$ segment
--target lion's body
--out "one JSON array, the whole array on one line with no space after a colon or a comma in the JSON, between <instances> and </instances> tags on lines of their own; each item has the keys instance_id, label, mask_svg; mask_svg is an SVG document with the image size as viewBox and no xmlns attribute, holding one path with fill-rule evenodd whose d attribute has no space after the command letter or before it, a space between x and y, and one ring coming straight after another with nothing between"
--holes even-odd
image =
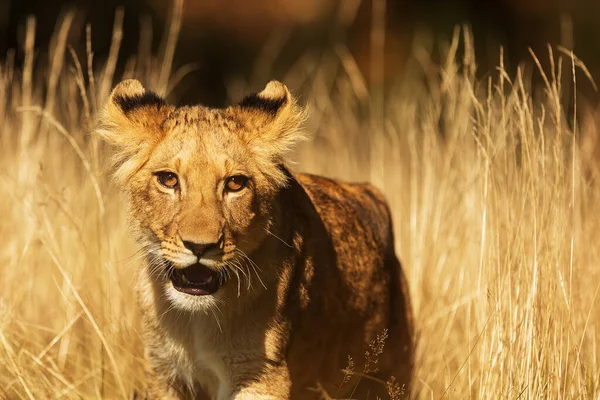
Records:
<instances>
[{"instance_id":1,"label":"lion's body","mask_svg":"<svg viewBox=\"0 0 600 400\"><path fill-rule=\"evenodd\" d=\"M205 200L186 210L184 198L191 196L192 184L169 194L169 202L153 206L153 196L164 201L148 183L151 175L140 172L125 181L126 190L138 239L143 247L154 249L153 240L164 246L178 243L184 224L178 216L194 210L204 215L201 205L210 210L210 204L243 205L250 218L229 209L222 212L226 221L220 228L231 241L245 257L223 264L225 269L245 260L245 272L239 270L237 279L227 280L213 295L197 297L176 292L164 276L156 273L154 264L143 270L138 288L149 368L149 398L204 398L203 392L216 399L308 399L321 397L311 389L319 386L335 397L375 398L386 393L385 385L363 377L358 386L356 377L342 385L349 355L353 359L355 373L363 373L366 350L379 361L371 362L366 374L385 379L395 375L399 384L410 385L413 361L412 320L409 296L404 276L395 254L390 212L382 195L370 185L341 183L314 175L290 173L280 162L268 178L261 177L261 165L253 173L252 166L244 157L244 168L253 174L252 193L208 201L209 192L199 190L195 197ZM192 233L205 237L212 220L222 217L220 205L200 224L193 225ZM204 162L202 171L184 173L190 182L198 182L213 174ZM368 345L386 332L387 337L382 355ZM180 149L168 157L178 160L178 173L183 181L185 161L178 158L183 153ZM227 109L231 112L225 120L238 118L239 109ZM163 216L165 205L178 208L171 214ZM138 172L153 164L140 160ZM217 150L209 151L210 158L223 158ZM167 133L165 143L170 136L179 142L184 140ZM172 234L172 225L176 225L180 233ZM162 256L175 258L162 249ZM202 140L203 150L211 140ZM171 108L166 119L174 116ZM250 274L245 280L239 274Z\"/></svg>"}]
</instances>

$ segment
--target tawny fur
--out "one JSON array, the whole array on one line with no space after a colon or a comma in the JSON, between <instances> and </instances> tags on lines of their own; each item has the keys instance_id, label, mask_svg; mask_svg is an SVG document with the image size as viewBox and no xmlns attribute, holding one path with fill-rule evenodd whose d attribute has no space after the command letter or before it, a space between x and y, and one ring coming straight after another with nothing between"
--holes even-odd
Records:
<instances>
[{"instance_id":1,"label":"tawny fur","mask_svg":"<svg viewBox=\"0 0 600 400\"><path fill-rule=\"evenodd\" d=\"M316 176L289 172L286 166L286 153L302 136L299 128L305 115L283 84L271 81L262 92L247 97L240 104L224 109L171 106L132 79L117 85L105 107L100 134L116 147L116 180L126 194L133 233L147 256L145 268L141 268L138 290L148 364L148 399L308 399L321 397L312 389L319 385L334 397L385 398L385 385L363 377L356 389L356 378L340 387L349 355L354 360L356 373L362 371L361 363L371 341L387 330L388 337L374 376L384 380L392 376L409 391L413 363L412 316L406 280L395 254L390 212L381 193L370 185L342 183ZM167 261L176 268L188 266L194 258L183 242L212 243L224 237L224 254L210 267L229 275L227 282L213 295L193 296L175 291L165 271ZM224 181L233 174L250 177L248 186L237 193L224 192ZM165 170L178 175L178 189L168 189L157 182L156 173Z\"/></svg>"}]
</instances>

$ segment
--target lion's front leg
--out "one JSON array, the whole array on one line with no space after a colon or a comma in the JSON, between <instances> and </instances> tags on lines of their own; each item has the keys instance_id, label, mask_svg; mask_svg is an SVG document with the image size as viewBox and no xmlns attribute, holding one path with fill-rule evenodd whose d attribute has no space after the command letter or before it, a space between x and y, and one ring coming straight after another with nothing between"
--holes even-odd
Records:
<instances>
[{"instance_id":1,"label":"lion's front leg","mask_svg":"<svg viewBox=\"0 0 600 400\"><path fill-rule=\"evenodd\" d=\"M154 374L148 377L146 397L147 400L153 400L157 399L164 400L210 400L210 398L201 388L196 387L192 390L181 381L176 379L172 380L168 380Z\"/></svg>"},{"instance_id":2,"label":"lion's front leg","mask_svg":"<svg viewBox=\"0 0 600 400\"><path fill-rule=\"evenodd\" d=\"M255 399L262 400L283 400L290 399L291 385L291 381L287 364L276 366L271 366L258 377L258 379L247 380L237 385L237 388L231 396L221 398L220 395L218 400L251 400Z\"/></svg>"},{"instance_id":3,"label":"lion's front leg","mask_svg":"<svg viewBox=\"0 0 600 400\"><path fill-rule=\"evenodd\" d=\"M159 399L172 400L186 400L191 397L186 392L183 384L180 382L165 379L162 375L152 372L146 375L147 379L147 386L146 399L149 400Z\"/></svg>"},{"instance_id":4,"label":"lion's front leg","mask_svg":"<svg viewBox=\"0 0 600 400\"><path fill-rule=\"evenodd\" d=\"M153 356L151 352L146 350L146 361L145 372L147 388L146 393L146 400L210 400L210 397L195 383L191 384L185 381L173 373L174 368L170 367L168 362L166 362L159 357Z\"/></svg>"}]
</instances>

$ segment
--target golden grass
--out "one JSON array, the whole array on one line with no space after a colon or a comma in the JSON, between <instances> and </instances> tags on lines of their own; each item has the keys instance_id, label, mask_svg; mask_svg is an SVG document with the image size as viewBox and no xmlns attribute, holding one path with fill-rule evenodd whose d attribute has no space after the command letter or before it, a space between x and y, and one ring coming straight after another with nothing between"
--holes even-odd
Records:
<instances>
[{"instance_id":1,"label":"golden grass","mask_svg":"<svg viewBox=\"0 0 600 400\"><path fill-rule=\"evenodd\" d=\"M312 109L307 128L316 134L314 140L298 149L297 168L350 180L372 180L385 191L394 211L397 247L409 279L416 316L418 345L414 398L598 398L600 394L599 350L600 226L600 183L594 178L595 164L580 145L577 115L568 119L561 105L561 74L583 79L584 74L571 67L575 58L550 56L556 62L536 96L521 73L509 78L501 64L493 77L479 82L474 76L475 62L468 31L463 40L453 37L442 65L435 65L417 45L407 77L384 101L380 91L371 102L366 85L344 47L325 57L305 56L284 79ZM34 64L34 20L29 20L24 65L13 65L10 58L0 68L0 232L0 398L129 398L144 386L140 344L133 298L134 272L142 263L126 229L121 200L107 177L105 148L91 135L99 109L113 84L123 77L114 75L123 16L117 15L111 55L105 63L93 60L92 50L81 64L70 56L63 29L57 32L49 68ZM172 88L183 72L170 73L176 23L156 59L144 54L129 62L125 77L134 76L163 94ZM237 94L248 85L258 90L265 82L248 82L231 88Z\"/></svg>"}]
</instances>

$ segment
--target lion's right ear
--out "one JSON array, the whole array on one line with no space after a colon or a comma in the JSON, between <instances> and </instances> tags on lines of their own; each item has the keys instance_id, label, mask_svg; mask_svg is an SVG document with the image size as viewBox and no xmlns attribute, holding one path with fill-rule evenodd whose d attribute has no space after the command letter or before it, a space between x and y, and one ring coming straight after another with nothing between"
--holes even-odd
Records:
<instances>
[{"instance_id":1,"label":"lion's right ear","mask_svg":"<svg viewBox=\"0 0 600 400\"><path fill-rule=\"evenodd\" d=\"M165 133L162 128L163 123L174 107L167 105L163 99L155 93L144 88L140 82L134 79L128 79L118 84L111 93L101 115L100 128L96 131L104 140L115 147L116 153L116 162L118 168L116 175L125 178L135 167L142 157L147 156L150 150L164 137Z\"/></svg>"},{"instance_id":2,"label":"lion's right ear","mask_svg":"<svg viewBox=\"0 0 600 400\"><path fill-rule=\"evenodd\" d=\"M134 79L128 79L118 84L111 93L101 116L101 127L98 132L108 142L117 147L119 151L135 150L142 146L160 140L163 135L161 131L161 126L167 115L169 106L166 106L165 101L155 93L144 88L140 82Z\"/></svg>"}]
</instances>

